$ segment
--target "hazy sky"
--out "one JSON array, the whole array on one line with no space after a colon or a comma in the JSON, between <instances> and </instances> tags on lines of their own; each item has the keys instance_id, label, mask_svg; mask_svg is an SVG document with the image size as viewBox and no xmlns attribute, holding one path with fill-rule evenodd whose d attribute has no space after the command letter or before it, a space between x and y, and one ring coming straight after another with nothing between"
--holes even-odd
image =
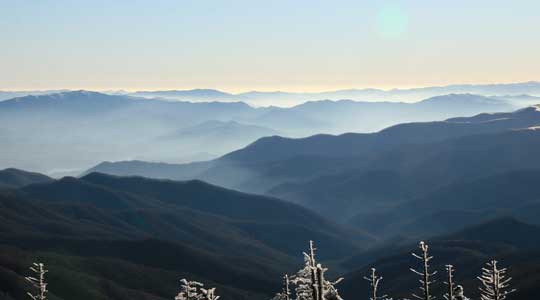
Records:
<instances>
[{"instance_id":1,"label":"hazy sky","mask_svg":"<svg viewBox=\"0 0 540 300\"><path fill-rule=\"evenodd\" d=\"M345 88L378 87L382 88L436 85L455 83L486 83L540 80L540 1L380 1L253 0L239 1L232 0L120 1L0 0L0 90L34 89L125 89L130 90L157 89L216 88L234 92L257 89L266 90L316 91Z\"/></svg>"}]
</instances>

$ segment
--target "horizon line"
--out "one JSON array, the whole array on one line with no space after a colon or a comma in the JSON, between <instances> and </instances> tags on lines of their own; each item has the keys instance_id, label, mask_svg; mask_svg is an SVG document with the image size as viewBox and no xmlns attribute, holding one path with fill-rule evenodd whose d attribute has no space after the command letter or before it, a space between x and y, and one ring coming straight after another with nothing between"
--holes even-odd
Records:
<instances>
[{"instance_id":1,"label":"horizon line","mask_svg":"<svg viewBox=\"0 0 540 300\"><path fill-rule=\"evenodd\" d=\"M410 90L430 88L440 88L456 86L485 86L502 85L525 84L540 84L540 80L527 80L529 81L505 82L475 83L456 83L436 85L429 85L403 86L387 88L370 86L360 87L348 87L329 89L314 89L310 91L303 89L304 90L290 89L241 89L226 89L203 87L181 88L182 87L174 88L143 89L117 88L61 88L39 89L0 89L0 92L38 92L61 91L91 91L108 93L106 92L124 92L128 93L145 92L185 91L204 90L210 90L217 91L233 95L239 95L253 92L276 93L283 92L281 93L308 94L312 93L315 94L335 92L351 90L375 90L383 92L387 92L403 90Z\"/></svg>"}]
</instances>

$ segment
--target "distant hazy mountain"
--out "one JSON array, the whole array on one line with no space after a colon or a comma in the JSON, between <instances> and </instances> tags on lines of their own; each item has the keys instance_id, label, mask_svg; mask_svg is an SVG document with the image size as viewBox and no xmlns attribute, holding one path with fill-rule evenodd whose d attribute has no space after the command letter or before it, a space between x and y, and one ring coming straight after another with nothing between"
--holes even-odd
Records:
<instances>
[{"instance_id":1,"label":"distant hazy mountain","mask_svg":"<svg viewBox=\"0 0 540 300\"><path fill-rule=\"evenodd\" d=\"M68 92L68 90L45 90L41 91L0 91L0 101L10 99L17 97L21 97L31 95L42 95L51 94L55 93Z\"/></svg>"},{"instance_id":2,"label":"distant hazy mountain","mask_svg":"<svg viewBox=\"0 0 540 300\"><path fill-rule=\"evenodd\" d=\"M227 147L221 148L218 140L201 148L180 139L165 142L159 138L181 128L186 128L208 120L220 120L224 122L258 116L259 111L243 103L199 103L158 101L119 95L108 95L94 92L78 91L74 92L37 96L27 96L0 102L0 136L3 147L0 151L0 166L13 166L45 171L80 169L104 160L131 159L168 160L176 162L187 162L197 157L216 157L232 149L245 146L262 135L258 135L251 140L234 140L235 136L231 136L227 141Z\"/></svg>"},{"instance_id":3,"label":"distant hazy mountain","mask_svg":"<svg viewBox=\"0 0 540 300\"><path fill-rule=\"evenodd\" d=\"M360 101L380 101L384 100L414 102L431 97L455 93L459 94L468 93L489 96L506 96L510 97L522 95L540 96L540 82L532 81L528 82L499 84L462 84L404 89L394 89L386 90L370 88L358 89L350 89L310 93L300 93L281 91L268 92L262 91L253 91L234 94L212 89L171 90L126 92L122 91L104 91L103 93L115 95L129 95L147 98L160 98L184 101L242 101L259 106L275 105L280 106L293 106L308 101L327 99L332 100L350 99ZM67 90L46 90L44 91L0 91L0 101L16 97L31 95L41 95L62 92L67 92Z\"/></svg>"},{"instance_id":4,"label":"distant hazy mountain","mask_svg":"<svg viewBox=\"0 0 540 300\"><path fill-rule=\"evenodd\" d=\"M513 107L503 100L471 95L450 95L426 100L415 104L399 103L375 103L348 101L315 101L289 108L268 107L264 108L254 108L242 102L193 102L152 100L123 95L113 95L84 91L76 91L46 95L20 97L0 102L0 140L4 146L0 151L0 166L24 168L55 174L71 174L103 161L134 160L164 161L172 163L179 163L216 158L232 150L241 148L264 136L281 135L291 137L301 137L319 133L368 132L401 122L438 120L450 117L469 116L482 112L509 111Z\"/></svg>"},{"instance_id":5,"label":"distant hazy mountain","mask_svg":"<svg viewBox=\"0 0 540 300\"><path fill-rule=\"evenodd\" d=\"M415 104L390 102L362 102L340 99L357 99L353 97L347 97L347 93L343 92L314 94L313 98L282 92L269 93L259 92L250 92L236 96L213 90L191 90L189 91L180 91L150 92L142 95L161 95L166 98L167 95L183 95L185 100L197 101L213 99L219 101L240 100L260 106L265 105L279 104L282 97L300 97L301 101L313 100L287 108L274 107L254 119L247 119L252 123L277 129L295 136L308 135L318 133L338 133L356 131L376 131L388 126L403 122L440 120L454 116L468 116L483 112L508 111L516 107L506 100L468 94L452 94L425 100ZM250 99L261 97L265 94L275 100L266 103L250 101Z\"/></svg>"},{"instance_id":6,"label":"distant hazy mountain","mask_svg":"<svg viewBox=\"0 0 540 300\"><path fill-rule=\"evenodd\" d=\"M533 96L540 96L540 82L530 81L530 82L499 84L467 84L404 89L395 89L385 90L369 88L361 89L352 89L322 92L316 93L299 93L280 91L269 92L257 91L253 91L237 94L231 94L214 90L183 90L161 91L143 91L134 93L133 95L148 97L160 97L178 100L193 101L205 101L212 100L216 101L231 100L239 100L260 106L274 105L283 106L290 106L297 105L303 102L323 99L334 100L348 99L360 101L380 101L384 100L414 102L431 97L455 93L459 94L468 93L489 96L514 96L523 94L527 94Z\"/></svg>"},{"instance_id":7,"label":"distant hazy mountain","mask_svg":"<svg viewBox=\"0 0 540 300\"><path fill-rule=\"evenodd\" d=\"M235 121L221 121L211 120L192 126L183 128L175 131L160 138L159 141L164 142L169 142L173 144L180 142L189 144L192 149L206 149L220 153L232 151L240 145L247 145L262 137L267 136L277 135L278 132L269 128L255 125L239 123Z\"/></svg>"},{"instance_id":8,"label":"distant hazy mountain","mask_svg":"<svg viewBox=\"0 0 540 300\"><path fill-rule=\"evenodd\" d=\"M267 187L274 183L273 179L305 179L310 174L314 176L333 173L370 165L375 160L388 165L399 156L408 155L412 156L421 154L416 152L421 146L431 151L446 151L445 147L450 147L450 141L462 142L465 147L470 140L479 139L473 144L480 144L480 138L497 142L496 137L491 133L502 133L509 138L515 138L517 143L522 137L526 143L530 135L531 141L535 141L536 132L532 131L514 132L515 129L533 128L540 124L540 111L536 106L510 113L482 114L468 118L456 118L441 122L413 123L397 125L373 134L316 135L307 138L297 139L278 137L266 137L244 148L230 153L217 160L205 163L186 165L168 165L167 171L157 177L168 177L178 179L193 177L204 178L228 186L247 187L246 181L251 182L257 178ZM155 176L159 175L160 166L149 163L138 162L136 169L131 169L129 162L117 164L123 166L115 171L115 163L108 163L106 172L121 175L140 175ZM393 155L392 160L384 160L385 155ZM459 139L457 138L485 134L477 137ZM237 176L225 176L229 172ZM100 171L100 165L93 170ZM153 170L148 175L145 170ZM430 158L420 155L419 158Z\"/></svg>"},{"instance_id":9,"label":"distant hazy mountain","mask_svg":"<svg viewBox=\"0 0 540 300\"><path fill-rule=\"evenodd\" d=\"M520 94L522 95L511 95L499 96L495 98L503 99L512 103L517 106L528 106L538 104L540 103L540 96L533 96L525 94Z\"/></svg>"},{"instance_id":10,"label":"distant hazy mountain","mask_svg":"<svg viewBox=\"0 0 540 300\"><path fill-rule=\"evenodd\" d=\"M243 97L235 95L212 89L194 89L190 90L179 90L157 91L141 91L130 93L130 95L139 97L152 98L156 97L159 98L163 98L175 100L188 101L229 101L234 100L236 101L243 100Z\"/></svg>"},{"instance_id":11,"label":"distant hazy mountain","mask_svg":"<svg viewBox=\"0 0 540 300\"><path fill-rule=\"evenodd\" d=\"M332 100L311 101L286 109L273 109L259 118L257 123L264 124L272 124L272 128L284 124L290 128L301 128L303 124L312 124L309 126L318 130L314 133L329 133L333 134L347 132L371 132L380 130L386 127L405 122L416 122L442 120L455 116L470 116L484 112L493 112L510 111L516 109L508 101L504 100L469 94L451 94L426 99L417 103L361 102L348 100L330 101ZM295 123L290 123L292 119Z\"/></svg>"},{"instance_id":12,"label":"distant hazy mountain","mask_svg":"<svg viewBox=\"0 0 540 300\"><path fill-rule=\"evenodd\" d=\"M189 127L183 128L174 132L166 138L174 138L188 136L193 136L195 137L203 135L204 136L209 134L217 137L221 136L225 139L228 135L235 134L261 135L269 135L275 133L275 131L271 129L249 124L242 124L235 121L226 121L228 122L211 120Z\"/></svg>"}]
</instances>

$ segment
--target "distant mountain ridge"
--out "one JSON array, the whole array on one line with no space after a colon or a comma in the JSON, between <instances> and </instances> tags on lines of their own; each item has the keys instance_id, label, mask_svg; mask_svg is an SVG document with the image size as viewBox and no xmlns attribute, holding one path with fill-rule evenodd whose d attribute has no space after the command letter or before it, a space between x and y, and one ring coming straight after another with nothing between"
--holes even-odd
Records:
<instances>
[{"instance_id":1,"label":"distant mountain ridge","mask_svg":"<svg viewBox=\"0 0 540 300\"><path fill-rule=\"evenodd\" d=\"M215 101L234 100L239 101L243 98L232 94L213 89L193 89L191 90L177 90L155 91L140 91L128 94L130 95L140 97L155 97L171 99L179 100L192 101Z\"/></svg>"},{"instance_id":2,"label":"distant mountain ridge","mask_svg":"<svg viewBox=\"0 0 540 300\"><path fill-rule=\"evenodd\" d=\"M272 92L258 91L253 91L236 94L226 93L221 91L208 89L182 90L158 91L142 91L133 93L133 95L144 96L156 96L174 99L197 101L209 99L211 96L215 101L226 100L237 100L246 101L255 105L269 105L272 103L280 103L289 106L301 103L305 101L326 99L333 100L349 99L356 100L371 101L375 100L379 101L383 100L404 101L417 101L431 97L455 93L466 93L477 94L487 96L514 96L524 94L528 94L532 96L540 96L540 82L534 81L529 82L496 84L459 84L443 86L438 86L404 89L392 89L386 90L370 88L358 89L350 89L331 91L308 93L277 91Z\"/></svg>"},{"instance_id":3,"label":"distant mountain ridge","mask_svg":"<svg viewBox=\"0 0 540 300\"><path fill-rule=\"evenodd\" d=\"M527 94L531 96L540 96L540 82L536 81L495 84L460 84L402 89L397 88L385 90L372 88L350 89L309 93L278 91L271 92L261 91L253 91L234 94L212 89L166 90L126 92L122 91L106 91L102 92L114 95L129 95L148 98L157 97L187 101L247 101L255 105L267 105L280 103L289 106L312 100L328 99L333 100L350 99L354 100L371 101L391 100L396 101L417 101L431 97L455 93L468 93L489 96L513 97ZM42 91L0 91L0 101L16 97L31 95L41 95L68 91L66 90L46 90Z\"/></svg>"}]
</instances>

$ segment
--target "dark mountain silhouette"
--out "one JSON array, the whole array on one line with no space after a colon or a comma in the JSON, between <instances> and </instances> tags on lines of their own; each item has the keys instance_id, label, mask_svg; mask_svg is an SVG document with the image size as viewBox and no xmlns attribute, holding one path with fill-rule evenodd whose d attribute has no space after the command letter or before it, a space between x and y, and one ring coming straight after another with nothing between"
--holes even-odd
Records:
<instances>
[{"instance_id":1,"label":"dark mountain silhouette","mask_svg":"<svg viewBox=\"0 0 540 300\"><path fill-rule=\"evenodd\" d=\"M31 184L20 188L0 192L0 259L0 289L19 299L24 296L23 276L32 260L40 259L48 264L51 269L50 289L54 287L53 298L64 299L77 296L86 299L104 299L112 297L120 299L136 298L161 299L173 295L178 288L178 279L187 276L219 287L221 294L230 299L263 299L279 288L281 272L293 269L302 262L299 255L309 239L320 241L320 245L331 250L321 255L321 259L336 259L359 251L373 240L370 236L337 225L302 207L273 198L236 192L195 180L182 182L134 177L119 177L96 173L91 173L79 179L68 177L50 182Z\"/></svg>"},{"instance_id":2,"label":"dark mountain silhouette","mask_svg":"<svg viewBox=\"0 0 540 300\"><path fill-rule=\"evenodd\" d=\"M540 227L530 225L508 218L500 218L478 225L474 225L458 232L428 239L430 252L434 257L431 264L432 270L438 271L433 289L434 294L442 295L445 287L442 283L444 276L444 264L452 264L456 267L455 279L458 283L464 285L467 297L478 298L478 276L484 263L492 259L499 259L504 266L509 266L509 275L513 277L512 285L519 290L513 297L517 299L532 299L540 296L535 285L539 280L537 271L540 267ZM409 297L417 286L417 277L409 271L409 267L416 267L418 262L409 254L417 249L413 243L405 245L395 246L387 245L384 249L374 250L370 254L354 258L344 263L348 268L355 265L359 266L357 270L344 275L345 280L342 284L340 290L343 297L350 298L354 295L368 295L369 291L368 283L362 277L369 273L369 268L376 267L378 273L384 277L380 287L380 292L389 294L393 297Z\"/></svg>"},{"instance_id":3,"label":"dark mountain silhouette","mask_svg":"<svg viewBox=\"0 0 540 300\"><path fill-rule=\"evenodd\" d=\"M7 168L9 169L0 170L0 188L17 188L34 183L38 183L49 182L54 179L39 173L29 172L13 168Z\"/></svg>"},{"instance_id":4,"label":"dark mountain silhouette","mask_svg":"<svg viewBox=\"0 0 540 300\"><path fill-rule=\"evenodd\" d=\"M327 211L335 216L354 211L369 213L375 208L381 208L380 204L396 203L414 198L457 181L470 180L521 169L540 168L540 161L534 153L540 150L540 132L535 130L517 130L504 133L467 136L435 143L407 145L381 153L370 158L362 157L349 158L348 164L343 163L339 175L329 175L298 183L286 183L270 190L270 194L308 206L319 211ZM370 206L370 202L375 202L375 206ZM372 187L386 187L377 189Z\"/></svg>"},{"instance_id":5,"label":"dark mountain silhouette","mask_svg":"<svg viewBox=\"0 0 540 300\"><path fill-rule=\"evenodd\" d=\"M82 173L84 175L94 172L102 173L121 176L142 176L150 178L181 180L187 180L199 177L195 174L199 174L205 171L213 165L212 161L197 162L186 164L156 163L137 160L125 161L113 162L107 161L99 164Z\"/></svg>"},{"instance_id":6,"label":"dark mountain silhouette","mask_svg":"<svg viewBox=\"0 0 540 300\"><path fill-rule=\"evenodd\" d=\"M360 227L367 226L377 218L384 219L375 230L381 233L393 233L402 232L414 236L439 234L460 228L477 222L481 220L486 220L496 215L510 215L534 224L540 224L535 216L540 210L540 193L531 187L540 179L540 170L522 170L484 177L474 180L466 180L448 185L423 195L414 200L404 202L380 211L373 216L368 217L364 214L354 217L351 222Z\"/></svg>"},{"instance_id":7,"label":"dark mountain silhouette","mask_svg":"<svg viewBox=\"0 0 540 300\"><path fill-rule=\"evenodd\" d=\"M72 206L76 204L114 213L115 218L133 222L132 218L151 218L160 216L171 219L172 223L164 224L168 229L160 232L156 228L141 226L145 223L134 223L129 225L155 237L166 238L167 234L180 237L187 236L208 244L208 239L203 239L200 232L198 237L184 228L203 226L206 235L215 236L213 240L221 239L225 245L228 235L218 236L222 234L209 224L222 223L217 228L239 237L243 235L243 228L248 227L250 223L255 223L262 231L266 226L273 227L275 223L292 227L301 227L310 235L315 235L324 240L324 235L333 243L345 243L343 249L355 249L355 239L371 239L368 237L349 232L303 208L274 198L246 194L229 190L199 181L178 182L166 180L158 180L139 177L122 178L104 174L92 173L79 179L67 177L47 184L37 184L24 187L21 191L28 197L39 199L49 205ZM304 241L299 240L283 249L284 253L295 253L304 248ZM269 241L279 238L269 236ZM294 250L294 243L298 248Z\"/></svg>"}]
</instances>

